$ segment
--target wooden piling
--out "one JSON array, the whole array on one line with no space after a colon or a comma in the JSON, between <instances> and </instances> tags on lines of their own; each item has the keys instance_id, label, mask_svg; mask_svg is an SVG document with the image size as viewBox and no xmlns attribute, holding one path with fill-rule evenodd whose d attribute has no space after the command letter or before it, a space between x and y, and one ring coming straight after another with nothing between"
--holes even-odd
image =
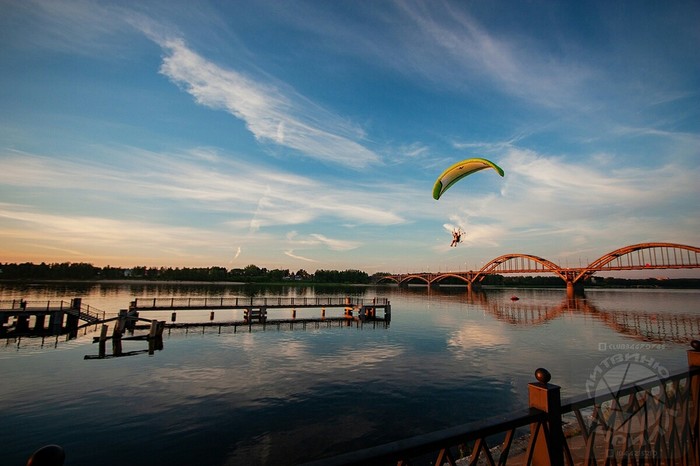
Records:
<instances>
[{"instance_id":1,"label":"wooden piling","mask_svg":"<svg viewBox=\"0 0 700 466\"><path fill-rule=\"evenodd\" d=\"M149 338L155 338L158 333L158 321L154 320L151 321L151 322L149 334ZM161 334L162 336L162 332L161 330Z\"/></svg>"},{"instance_id":2,"label":"wooden piling","mask_svg":"<svg viewBox=\"0 0 700 466\"><path fill-rule=\"evenodd\" d=\"M34 331L36 332L40 332L44 330L45 326L45 317L47 317L43 314L37 314L35 317Z\"/></svg>"},{"instance_id":3,"label":"wooden piling","mask_svg":"<svg viewBox=\"0 0 700 466\"><path fill-rule=\"evenodd\" d=\"M105 324L103 324L101 330L100 336L98 342L98 354L100 358L104 358L106 354L106 342L107 338L108 326Z\"/></svg>"}]
</instances>

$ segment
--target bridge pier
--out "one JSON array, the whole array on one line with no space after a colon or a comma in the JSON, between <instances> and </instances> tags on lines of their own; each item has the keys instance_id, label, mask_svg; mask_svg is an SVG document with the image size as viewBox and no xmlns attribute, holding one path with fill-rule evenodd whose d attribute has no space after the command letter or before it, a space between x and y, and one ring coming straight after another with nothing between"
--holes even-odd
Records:
<instances>
[{"instance_id":1,"label":"bridge pier","mask_svg":"<svg viewBox=\"0 0 700 466\"><path fill-rule=\"evenodd\" d=\"M575 283L571 281L566 281L566 290L567 298L571 299L577 296L584 296L584 288L582 283Z\"/></svg>"}]
</instances>

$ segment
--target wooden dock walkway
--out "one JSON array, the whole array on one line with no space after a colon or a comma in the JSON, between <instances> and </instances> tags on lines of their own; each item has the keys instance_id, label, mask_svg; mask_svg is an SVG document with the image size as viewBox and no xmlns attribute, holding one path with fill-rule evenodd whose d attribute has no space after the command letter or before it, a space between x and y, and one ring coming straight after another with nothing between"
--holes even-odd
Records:
<instances>
[{"instance_id":1,"label":"wooden dock walkway","mask_svg":"<svg viewBox=\"0 0 700 466\"><path fill-rule=\"evenodd\" d=\"M189 310L225 309L270 308L323 308L356 307L368 306L385 309L390 308L390 301L385 298L378 298L368 299L347 297L343 298L325 297L293 297L289 298L277 297L183 297L159 298L138 298L130 303L130 309L139 310Z\"/></svg>"},{"instance_id":2,"label":"wooden dock walkway","mask_svg":"<svg viewBox=\"0 0 700 466\"><path fill-rule=\"evenodd\" d=\"M293 329L296 325L304 328L308 325L322 326L341 325L363 325L370 322L382 323L387 327L391 319L391 304L387 298L366 299L347 297L300 297L289 298L275 297L170 297L166 298L137 298L130 302L128 309L121 309L116 317L107 318L106 313L84 304L81 298L74 298L69 301L36 301L14 300L0 301L0 336L9 338L27 336L68 335L74 337L79 329L119 320L120 329L116 330L120 335L126 330L133 331L138 324L145 321L149 324L160 319L148 319L148 314L154 311L172 311L170 322L161 321L164 328L215 327L233 327L234 331L246 325L251 332L254 324L262 327L287 325ZM177 322L177 311L193 311L210 310L209 322ZM221 321L214 321L215 310L243 310L243 318ZM297 318L297 309L315 309L319 309L319 317L309 317L308 312L301 318ZM326 316L326 309L343 309L341 316Z\"/></svg>"},{"instance_id":3,"label":"wooden dock walkway","mask_svg":"<svg viewBox=\"0 0 700 466\"><path fill-rule=\"evenodd\" d=\"M75 298L70 301L39 301L13 300L0 301L0 336L27 335L56 335L75 332L82 327L98 324L104 320L105 313L82 303L81 298Z\"/></svg>"},{"instance_id":4,"label":"wooden dock walkway","mask_svg":"<svg viewBox=\"0 0 700 466\"><path fill-rule=\"evenodd\" d=\"M293 331L294 327L305 329L309 326L322 327L343 326L360 328L370 324L375 328L379 325L387 328L390 322L391 310L390 302L385 299L364 300L348 298L138 298L131 302L129 308L120 310L118 316L103 320L100 336L93 338L93 342L98 344L98 355L86 355L84 359L99 359L146 354L153 355L155 351L163 349L163 333L165 329L183 329L187 332L194 327L201 327L203 334L206 328L218 328L218 334L226 327L233 328L233 333L237 333L240 326L252 333L254 327L265 330L269 327L276 327L280 331L283 325ZM176 312L172 312L171 323L142 317L150 312L178 311L181 310L210 310L210 322L176 322ZM222 310L240 309L244 311L242 320L214 321L214 310ZM123 351L122 341L142 340L147 342L149 348L133 351ZM320 308L321 312L319 317L296 318L296 308ZM268 319L268 309L291 312L292 318ZM325 316L325 308L341 308L345 311L342 316ZM106 353L106 343L110 339L112 343L112 355ZM108 335L108 322L114 322L112 336ZM134 330L149 330L146 334L134 335ZM383 309L384 317L377 317L377 309Z\"/></svg>"},{"instance_id":5,"label":"wooden dock walkway","mask_svg":"<svg viewBox=\"0 0 700 466\"><path fill-rule=\"evenodd\" d=\"M244 310L244 318L241 324L270 322L268 311L277 310L285 310L291 313L291 321L296 321L296 310L313 308L320 309L320 320L326 320L326 308L344 308L344 315L341 320L357 318L362 321L367 320L383 320L387 322L391 321L391 305L389 300L385 298L377 298L367 299L347 297L343 298L331 297L322 298L318 297L287 298L277 297L219 297L215 298L207 297L192 297L178 298L138 298L131 302L128 312L137 314L143 311L172 311L171 322L176 322L176 311L199 310L211 310L211 320L214 321L214 310ZM383 318L377 315L378 310L384 311Z\"/></svg>"}]
</instances>

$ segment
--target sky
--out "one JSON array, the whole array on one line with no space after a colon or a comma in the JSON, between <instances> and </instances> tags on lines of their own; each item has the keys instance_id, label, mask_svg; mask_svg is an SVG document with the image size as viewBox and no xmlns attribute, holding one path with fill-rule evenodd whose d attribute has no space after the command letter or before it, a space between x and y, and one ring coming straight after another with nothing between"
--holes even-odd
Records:
<instances>
[{"instance_id":1,"label":"sky","mask_svg":"<svg viewBox=\"0 0 700 466\"><path fill-rule=\"evenodd\" d=\"M696 1L393 1L128 1L0 0L0 262L88 262L97 266L210 267L241 268L251 264L270 269L343 270L396 273L476 269L497 256L513 253L533 254L567 267L585 265L620 247L645 242L670 242L700 247L700 4ZM437 201L431 197L434 181L449 165L470 157L484 157L504 168L504 178L487 169L460 180ZM463 243L450 248L453 227L464 229Z\"/></svg>"}]
</instances>

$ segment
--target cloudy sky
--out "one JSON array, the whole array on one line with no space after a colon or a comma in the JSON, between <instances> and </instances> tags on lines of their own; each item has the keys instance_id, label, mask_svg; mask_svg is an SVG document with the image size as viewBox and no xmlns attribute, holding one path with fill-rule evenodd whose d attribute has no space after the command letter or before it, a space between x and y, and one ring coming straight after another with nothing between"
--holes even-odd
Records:
<instances>
[{"instance_id":1,"label":"cloudy sky","mask_svg":"<svg viewBox=\"0 0 700 466\"><path fill-rule=\"evenodd\" d=\"M536 254L565 266L584 265L619 247L653 240L700 246L700 4L696 1L563 2L461 1L149 1L137 2L0 0L0 262L88 262L101 266L204 266L327 269L401 272L474 268L504 253ZM445 167L468 157L487 157L505 170L503 179L491 170L479 172L453 186L438 202L432 198L432 185ZM453 225L467 232L458 248L449 248Z\"/></svg>"}]
</instances>

